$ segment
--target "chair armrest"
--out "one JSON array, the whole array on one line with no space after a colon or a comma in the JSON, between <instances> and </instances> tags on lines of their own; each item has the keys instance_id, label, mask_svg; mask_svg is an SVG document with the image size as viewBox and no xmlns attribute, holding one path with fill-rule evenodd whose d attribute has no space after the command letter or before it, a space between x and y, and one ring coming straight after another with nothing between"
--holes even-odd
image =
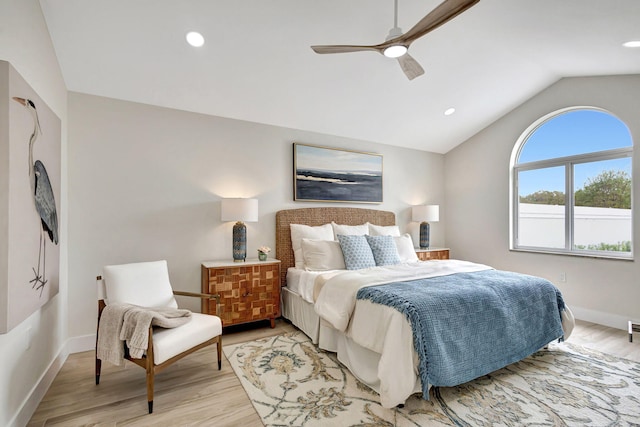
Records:
<instances>
[{"instance_id":1,"label":"chair armrest","mask_svg":"<svg viewBox=\"0 0 640 427\"><path fill-rule=\"evenodd\" d=\"M202 299L210 300L215 299L216 301L216 315L219 315L220 311L220 294L211 294L199 293L183 291L179 291L173 290L173 294L177 296L181 296L196 297Z\"/></svg>"},{"instance_id":2,"label":"chair armrest","mask_svg":"<svg viewBox=\"0 0 640 427\"><path fill-rule=\"evenodd\" d=\"M203 299L215 299L219 301L221 295L217 294L211 294L199 293L182 291L178 291L174 290L172 294L179 296L184 296L197 297Z\"/></svg>"}]
</instances>

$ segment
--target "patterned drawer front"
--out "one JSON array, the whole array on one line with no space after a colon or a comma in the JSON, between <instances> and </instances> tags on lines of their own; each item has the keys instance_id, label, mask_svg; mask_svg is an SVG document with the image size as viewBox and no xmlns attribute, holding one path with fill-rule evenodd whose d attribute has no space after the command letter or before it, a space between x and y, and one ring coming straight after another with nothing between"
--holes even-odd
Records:
<instances>
[{"instance_id":1,"label":"patterned drawer front","mask_svg":"<svg viewBox=\"0 0 640 427\"><path fill-rule=\"evenodd\" d=\"M418 250L417 255L419 259L424 261L428 260L441 259L449 259L449 252L448 248L443 250L423 251L419 251Z\"/></svg>"},{"instance_id":2,"label":"patterned drawer front","mask_svg":"<svg viewBox=\"0 0 640 427\"><path fill-rule=\"evenodd\" d=\"M273 319L280 316L280 304L279 263L233 267L204 268L203 277L206 273L209 288L204 291L214 294L220 294L220 315L224 326L234 324L266 319ZM209 304L209 313L215 313L215 301L211 300Z\"/></svg>"}]
</instances>

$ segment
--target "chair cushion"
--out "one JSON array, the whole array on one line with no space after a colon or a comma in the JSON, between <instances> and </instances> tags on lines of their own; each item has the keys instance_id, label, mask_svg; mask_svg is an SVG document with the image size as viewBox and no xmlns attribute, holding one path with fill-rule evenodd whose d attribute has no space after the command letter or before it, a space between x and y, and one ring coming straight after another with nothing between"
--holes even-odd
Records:
<instances>
[{"instance_id":1,"label":"chair cushion","mask_svg":"<svg viewBox=\"0 0 640 427\"><path fill-rule=\"evenodd\" d=\"M166 329L162 328L154 328L153 339L154 363L158 365L171 358L210 339L222 334L222 324L220 318L216 316L198 313L192 313L191 321L179 327Z\"/></svg>"},{"instance_id":2,"label":"chair cushion","mask_svg":"<svg viewBox=\"0 0 640 427\"><path fill-rule=\"evenodd\" d=\"M107 266L103 267L103 277L107 299L107 304L118 303L134 304L143 307L170 307L177 308L177 303L173 295L173 291L169 279L167 261L146 262Z\"/></svg>"}]
</instances>

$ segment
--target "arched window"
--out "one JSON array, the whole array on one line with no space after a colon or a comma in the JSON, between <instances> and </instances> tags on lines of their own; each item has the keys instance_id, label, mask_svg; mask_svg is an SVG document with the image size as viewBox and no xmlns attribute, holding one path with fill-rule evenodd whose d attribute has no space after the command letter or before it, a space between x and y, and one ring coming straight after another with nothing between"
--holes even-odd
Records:
<instances>
[{"instance_id":1,"label":"arched window","mask_svg":"<svg viewBox=\"0 0 640 427\"><path fill-rule=\"evenodd\" d=\"M529 127L520 137L514 148L511 160L512 178L511 249L603 257L632 258L632 166L633 144L630 132L623 122L604 110L587 107L562 109L543 117Z\"/></svg>"}]
</instances>

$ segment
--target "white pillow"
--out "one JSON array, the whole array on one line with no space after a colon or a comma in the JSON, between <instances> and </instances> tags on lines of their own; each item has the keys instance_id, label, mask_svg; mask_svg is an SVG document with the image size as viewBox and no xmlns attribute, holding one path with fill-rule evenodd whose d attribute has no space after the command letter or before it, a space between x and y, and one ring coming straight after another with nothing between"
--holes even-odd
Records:
<instances>
[{"instance_id":1,"label":"white pillow","mask_svg":"<svg viewBox=\"0 0 640 427\"><path fill-rule=\"evenodd\" d=\"M339 241L327 240L318 240L302 238L302 250L304 261L304 268L309 271L344 270L346 269L345 263L341 247Z\"/></svg>"},{"instance_id":2,"label":"white pillow","mask_svg":"<svg viewBox=\"0 0 640 427\"><path fill-rule=\"evenodd\" d=\"M398 226L395 225L391 226L380 226L369 223L368 224L369 235L374 236L400 236L401 234Z\"/></svg>"},{"instance_id":3,"label":"white pillow","mask_svg":"<svg viewBox=\"0 0 640 427\"><path fill-rule=\"evenodd\" d=\"M365 235L369 234L369 230L368 223L363 224L354 226L337 224L332 221L331 225L333 229L333 235L334 235L333 239L336 240L338 235Z\"/></svg>"},{"instance_id":4,"label":"white pillow","mask_svg":"<svg viewBox=\"0 0 640 427\"><path fill-rule=\"evenodd\" d=\"M415 262L419 261L412 240L411 235L407 233L400 236L394 236L394 238L398 252L401 262Z\"/></svg>"},{"instance_id":5,"label":"white pillow","mask_svg":"<svg viewBox=\"0 0 640 427\"><path fill-rule=\"evenodd\" d=\"M292 247L294 252L295 268L304 269L304 259L302 251L302 239L304 238L322 240L334 240L332 225L330 224L326 224L314 227L300 224L290 224Z\"/></svg>"}]
</instances>

